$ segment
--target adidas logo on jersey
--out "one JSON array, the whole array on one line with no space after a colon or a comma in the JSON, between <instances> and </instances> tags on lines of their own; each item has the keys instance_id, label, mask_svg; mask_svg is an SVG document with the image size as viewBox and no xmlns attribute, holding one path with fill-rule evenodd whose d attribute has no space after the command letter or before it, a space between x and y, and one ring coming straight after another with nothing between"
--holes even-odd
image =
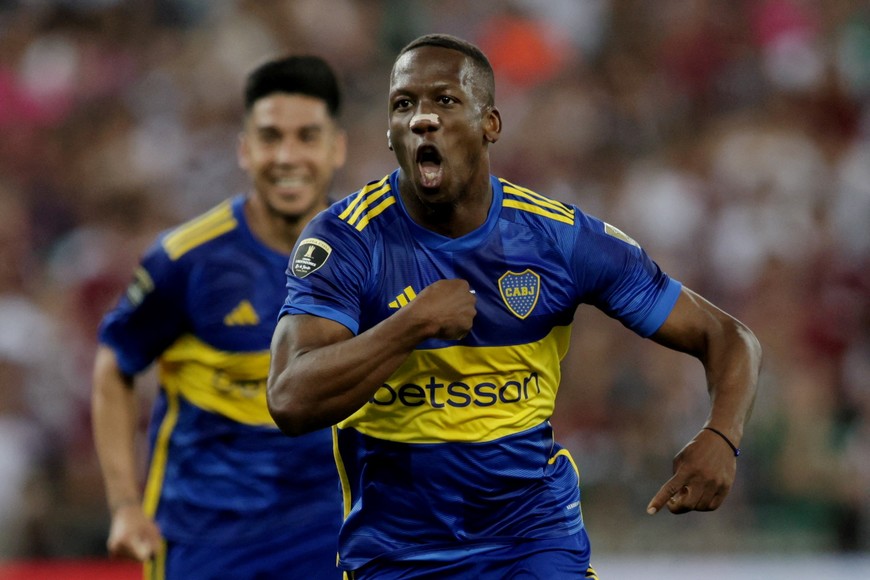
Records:
<instances>
[{"instance_id":1,"label":"adidas logo on jersey","mask_svg":"<svg viewBox=\"0 0 870 580\"><path fill-rule=\"evenodd\" d=\"M404 289L402 293L397 296L395 300L391 301L388 305L391 309L397 309L401 308L405 306L412 300L416 297L416 294L411 286L409 286Z\"/></svg>"},{"instance_id":2,"label":"adidas logo on jersey","mask_svg":"<svg viewBox=\"0 0 870 580\"><path fill-rule=\"evenodd\" d=\"M250 326L259 324L260 319L249 300L242 300L232 311L225 316L223 321L226 326Z\"/></svg>"}]
</instances>

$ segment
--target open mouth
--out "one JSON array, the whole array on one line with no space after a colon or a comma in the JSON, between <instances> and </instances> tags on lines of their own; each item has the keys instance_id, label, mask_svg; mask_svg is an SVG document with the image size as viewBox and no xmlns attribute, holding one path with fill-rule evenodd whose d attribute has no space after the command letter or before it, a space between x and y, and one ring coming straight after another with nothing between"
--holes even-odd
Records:
<instances>
[{"instance_id":1,"label":"open mouth","mask_svg":"<svg viewBox=\"0 0 870 580\"><path fill-rule=\"evenodd\" d=\"M297 188L306 186L307 181L304 177L298 176L283 176L285 177L280 177L274 180L275 185L281 188Z\"/></svg>"},{"instance_id":2,"label":"open mouth","mask_svg":"<svg viewBox=\"0 0 870 580\"><path fill-rule=\"evenodd\" d=\"M440 186L443 175L441 155L436 147L432 145L422 145L417 150L416 160L420 173L422 186L425 188L436 188Z\"/></svg>"}]
</instances>

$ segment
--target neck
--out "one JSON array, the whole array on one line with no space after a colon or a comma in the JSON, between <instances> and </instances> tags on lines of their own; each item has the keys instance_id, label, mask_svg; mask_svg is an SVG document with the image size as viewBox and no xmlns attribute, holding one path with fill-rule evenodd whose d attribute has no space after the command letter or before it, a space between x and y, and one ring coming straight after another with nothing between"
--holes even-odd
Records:
<instances>
[{"instance_id":1,"label":"neck","mask_svg":"<svg viewBox=\"0 0 870 580\"><path fill-rule=\"evenodd\" d=\"M423 215L419 218L412 214L417 223L435 232L450 238L459 238L475 230L485 222L490 205L477 205L444 203L422 206Z\"/></svg>"},{"instance_id":2,"label":"neck","mask_svg":"<svg viewBox=\"0 0 870 580\"><path fill-rule=\"evenodd\" d=\"M485 223L491 206L493 194L488 172L483 179L477 179L467 185L462 192L443 201L428 201L425 194L419 194L411 183L403 184L400 176L400 192L405 206L411 218L418 224L432 231L450 238L458 238L473 231Z\"/></svg>"},{"instance_id":3,"label":"neck","mask_svg":"<svg viewBox=\"0 0 870 580\"><path fill-rule=\"evenodd\" d=\"M250 230L257 239L266 246L282 254L289 255L304 227L311 218L327 206L316 206L307 214L299 216L290 216L276 212L254 195L248 195L244 205L244 211Z\"/></svg>"}]
</instances>

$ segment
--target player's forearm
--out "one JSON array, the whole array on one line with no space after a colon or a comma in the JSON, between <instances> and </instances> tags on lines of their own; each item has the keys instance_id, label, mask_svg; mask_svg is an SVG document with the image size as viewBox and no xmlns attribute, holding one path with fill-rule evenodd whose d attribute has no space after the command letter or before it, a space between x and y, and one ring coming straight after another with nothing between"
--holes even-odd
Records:
<instances>
[{"instance_id":1,"label":"player's forearm","mask_svg":"<svg viewBox=\"0 0 870 580\"><path fill-rule=\"evenodd\" d=\"M704 364L712 405L707 425L724 432L737 445L742 437L744 425L749 415L754 401L761 360L761 348L754 334L743 324L688 288L684 287L669 317L652 338L660 344L693 355Z\"/></svg>"},{"instance_id":2,"label":"player's forearm","mask_svg":"<svg viewBox=\"0 0 870 580\"><path fill-rule=\"evenodd\" d=\"M94 441L104 480L109 507L113 512L119 507L141 501L137 474L135 450L135 438L137 426L138 409L134 391L122 375L118 367L114 352L106 347L100 347L96 358L93 381L92 406Z\"/></svg>"},{"instance_id":3,"label":"player's forearm","mask_svg":"<svg viewBox=\"0 0 870 580\"><path fill-rule=\"evenodd\" d=\"M417 344L426 337L425 330L414 327L414 323L400 312L362 334L294 354L287 353L289 346L280 342L285 339L278 334L272 352L272 369L267 392L270 412L277 425L287 434L298 435L333 425L348 417L369 401L376 391L407 358Z\"/></svg>"},{"instance_id":4,"label":"player's forearm","mask_svg":"<svg viewBox=\"0 0 870 580\"><path fill-rule=\"evenodd\" d=\"M710 347L702 359L706 370L708 384L712 405L707 425L724 432L734 445L739 446L743 434L744 426L749 417L755 399L762 355L761 347L755 335L744 325L729 317L723 321L719 332L715 339L710 341Z\"/></svg>"}]
</instances>

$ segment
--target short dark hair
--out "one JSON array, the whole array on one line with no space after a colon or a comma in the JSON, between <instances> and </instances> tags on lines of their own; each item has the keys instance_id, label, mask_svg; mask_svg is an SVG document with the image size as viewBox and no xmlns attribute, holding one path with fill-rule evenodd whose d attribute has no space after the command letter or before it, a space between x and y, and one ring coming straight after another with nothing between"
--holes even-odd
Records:
<instances>
[{"instance_id":1,"label":"short dark hair","mask_svg":"<svg viewBox=\"0 0 870 580\"><path fill-rule=\"evenodd\" d=\"M488 59L481 49L472 43L448 34L428 34L413 40L402 49L397 56L396 60L409 51L426 46L445 48L457 51L469 57L472 61L474 66L480 74L483 81L482 87L485 92L486 106L493 106L495 98L495 81L493 69Z\"/></svg>"},{"instance_id":2,"label":"short dark hair","mask_svg":"<svg viewBox=\"0 0 870 580\"><path fill-rule=\"evenodd\" d=\"M306 55L294 55L265 62L248 74L244 90L244 105L246 114L250 112L257 100L277 92L310 96L324 101L332 118L337 118L341 105L341 93L335 73L328 63L318 56Z\"/></svg>"}]
</instances>

